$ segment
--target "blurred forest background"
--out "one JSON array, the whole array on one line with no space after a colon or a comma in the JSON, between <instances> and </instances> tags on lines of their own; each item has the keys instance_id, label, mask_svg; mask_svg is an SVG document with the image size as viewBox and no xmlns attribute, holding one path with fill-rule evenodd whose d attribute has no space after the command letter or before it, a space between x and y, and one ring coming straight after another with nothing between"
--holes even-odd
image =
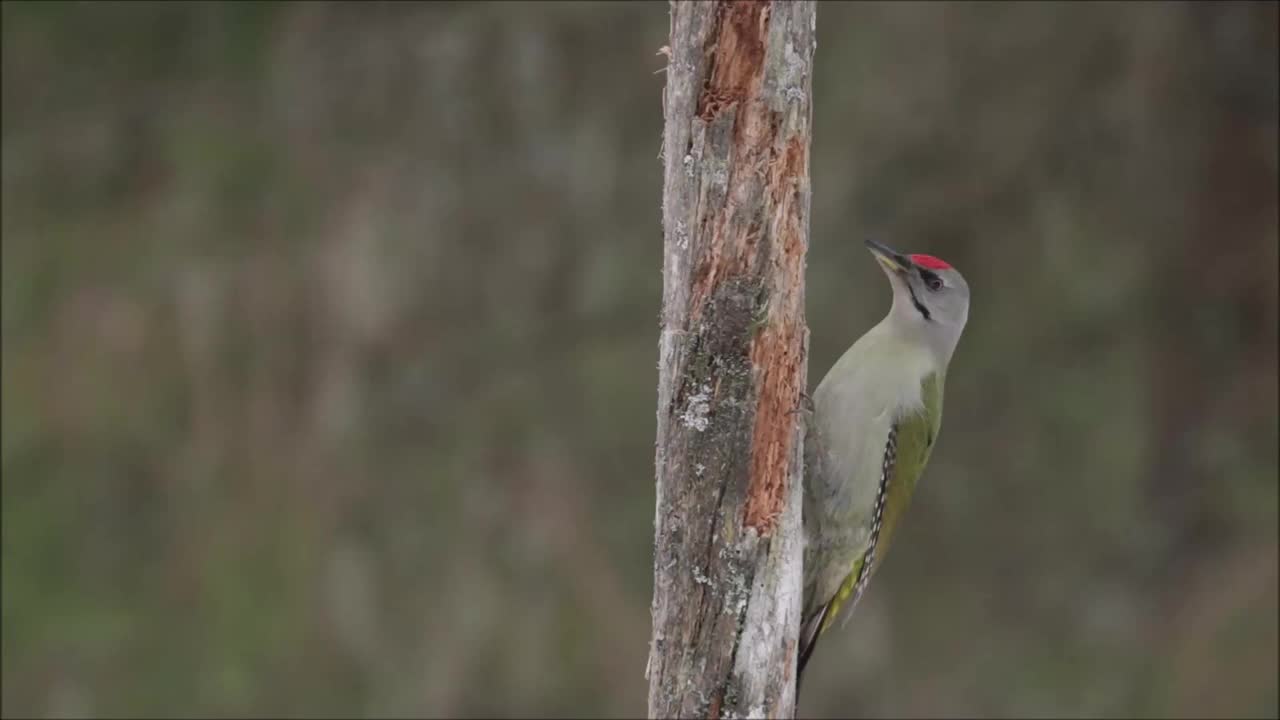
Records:
<instances>
[{"instance_id":1,"label":"blurred forest background","mask_svg":"<svg viewBox=\"0 0 1280 720\"><path fill-rule=\"evenodd\" d=\"M3 3L3 711L5 715L641 716L645 711L652 540L657 338L661 281L661 100L667 3ZM808 304L812 382L889 307L889 288L862 245L865 236L949 259L973 285L971 321L952 365L941 441L894 553L851 621L814 659L800 712L820 716L1277 716L1277 685L1277 121L1277 3L819 4Z\"/></svg>"}]
</instances>

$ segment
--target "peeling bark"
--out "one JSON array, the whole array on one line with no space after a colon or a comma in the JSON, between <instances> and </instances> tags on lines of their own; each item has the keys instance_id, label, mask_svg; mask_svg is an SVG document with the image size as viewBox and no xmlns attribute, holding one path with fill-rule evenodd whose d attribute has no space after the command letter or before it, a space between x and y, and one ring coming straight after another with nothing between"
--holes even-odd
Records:
<instances>
[{"instance_id":1,"label":"peeling bark","mask_svg":"<svg viewBox=\"0 0 1280 720\"><path fill-rule=\"evenodd\" d=\"M656 461L657 494L652 646L648 666L650 717L791 717L794 713L797 639L802 588L801 485L803 424L797 411L806 381L807 328L804 321L804 272L810 209L809 170L812 61L815 47L814 2L673 2L665 106L663 217L665 250Z\"/></svg>"}]
</instances>

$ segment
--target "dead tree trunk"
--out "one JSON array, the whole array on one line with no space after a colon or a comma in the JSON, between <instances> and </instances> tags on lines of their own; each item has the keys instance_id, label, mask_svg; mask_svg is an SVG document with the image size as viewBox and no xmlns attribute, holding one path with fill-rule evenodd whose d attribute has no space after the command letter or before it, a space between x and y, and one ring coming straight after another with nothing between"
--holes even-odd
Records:
<instances>
[{"instance_id":1,"label":"dead tree trunk","mask_svg":"<svg viewBox=\"0 0 1280 720\"><path fill-rule=\"evenodd\" d=\"M810 1L673 2L665 98L664 281L656 458L657 499L652 643L648 669L650 717L793 717L802 568L801 485L803 430L800 396L806 385L807 328L804 321L804 276L810 208L809 163L812 61L815 45L815 4Z\"/></svg>"}]
</instances>

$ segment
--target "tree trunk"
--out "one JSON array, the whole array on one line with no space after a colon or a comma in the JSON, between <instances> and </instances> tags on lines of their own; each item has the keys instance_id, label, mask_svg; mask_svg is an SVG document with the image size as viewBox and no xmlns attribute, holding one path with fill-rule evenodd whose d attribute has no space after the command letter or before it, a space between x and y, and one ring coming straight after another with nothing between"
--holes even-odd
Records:
<instances>
[{"instance_id":1,"label":"tree trunk","mask_svg":"<svg viewBox=\"0 0 1280 720\"><path fill-rule=\"evenodd\" d=\"M801 481L803 433L800 397L806 385L807 336L803 284L810 207L809 164L812 59L815 46L814 2L673 2L664 110L664 284L656 456L657 490L653 632L648 671L650 717L791 717L794 713L797 638L802 597Z\"/></svg>"}]
</instances>

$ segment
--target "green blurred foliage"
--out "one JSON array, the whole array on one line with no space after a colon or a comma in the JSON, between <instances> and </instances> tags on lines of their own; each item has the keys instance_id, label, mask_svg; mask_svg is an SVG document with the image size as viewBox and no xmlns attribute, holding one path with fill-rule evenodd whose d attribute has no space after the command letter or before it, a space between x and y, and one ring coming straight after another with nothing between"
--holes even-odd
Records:
<instances>
[{"instance_id":1,"label":"green blurred foliage","mask_svg":"<svg viewBox=\"0 0 1280 720\"><path fill-rule=\"evenodd\" d=\"M661 74L668 19L666 3L3 3L3 711L5 715L637 716L644 712L651 570L657 321L661 287ZM971 322L952 365L941 440L895 552L850 623L815 656L801 709L808 716L1277 716L1277 4L836 3L819 5L808 301L812 383L888 306L888 289L860 244L865 235L949 259L973 285Z\"/></svg>"}]
</instances>

